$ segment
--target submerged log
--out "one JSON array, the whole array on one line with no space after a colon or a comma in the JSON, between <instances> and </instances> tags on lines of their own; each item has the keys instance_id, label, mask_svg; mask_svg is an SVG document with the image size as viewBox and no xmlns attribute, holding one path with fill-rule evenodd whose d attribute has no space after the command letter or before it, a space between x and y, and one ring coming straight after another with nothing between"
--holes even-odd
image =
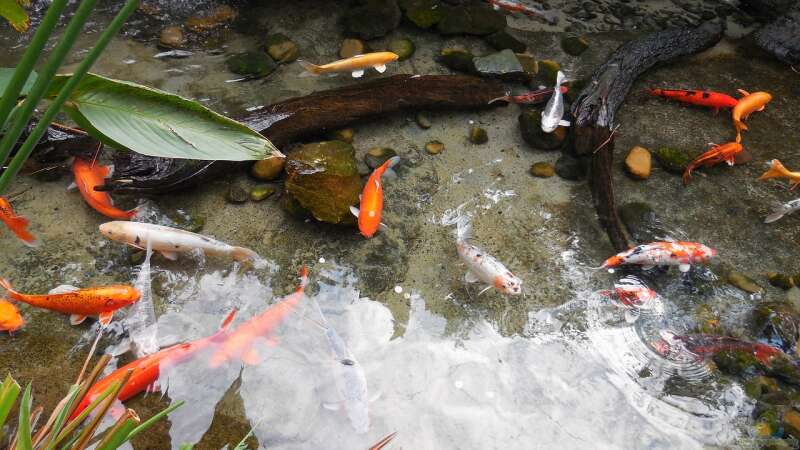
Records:
<instances>
[{"instance_id":1,"label":"submerged log","mask_svg":"<svg viewBox=\"0 0 800 450\"><path fill-rule=\"evenodd\" d=\"M279 102L239 120L266 136L279 148L301 138L342 128L357 121L405 110L438 109L470 109L495 107L488 104L490 100L505 95L505 89L501 82L461 75L396 75L364 83L320 92ZM120 153L115 158L115 173L101 189L122 193L145 194L159 194L193 186L217 176L239 163L223 161L193 161L151 157L134 153Z\"/></svg>"},{"instance_id":2,"label":"submerged log","mask_svg":"<svg viewBox=\"0 0 800 450\"><path fill-rule=\"evenodd\" d=\"M601 224L605 229L615 250L622 251L629 248L628 237L624 231L615 206L612 169L613 157L613 128L615 124L615 113L622 103L636 78L654 65L680 57L696 53L712 46L721 39L724 29L721 22L708 22L696 28L666 30L652 33L625 43L614 52L605 63L595 70L589 84L578 96L572 106L573 125L571 129L575 154L592 156L590 185L596 210Z\"/></svg>"},{"instance_id":3,"label":"submerged log","mask_svg":"<svg viewBox=\"0 0 800 450\"><path fill-rule=\"evenodd\" d=\"M800 64L800 4L796 6L773 22L763 27L754 34L755 41L758 46L778 59L790 65L796 65Z\"/></svg>"}]
</instances>

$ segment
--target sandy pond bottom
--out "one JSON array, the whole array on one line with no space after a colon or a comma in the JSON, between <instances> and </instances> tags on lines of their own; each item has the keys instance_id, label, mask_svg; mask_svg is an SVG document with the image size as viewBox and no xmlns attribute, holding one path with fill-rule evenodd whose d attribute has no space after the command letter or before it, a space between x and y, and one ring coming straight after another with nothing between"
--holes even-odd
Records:
<instances>
[{"instance_id":1,"label":"sandy pond bottom","mask_svg":"<svg viewBox=\"0 0 800 450\"><path fill-rule=\"evenodd\" d=\"M404 160L399 179L386 185L385 231L367 242L353 230L300 222L284 214L275 198L239 206L226 204L223 196L231 183L257 184L242 175L232 175L196 189L151 200L149 220L166 223L183 215L205 218L204 233L234 244L250 246L272 262L267 270L247 271L225 261L191 256L172 263L156 255L153 260L153 288L158 318L158 341L162 346L209 335L232 308L239 308L236 326L294 288L296 268L307 263L312 270L308 295L271 341L259 343L260 364L208 370L208 354L202 354L159 380L163 395L151 394L127 402L143 416L180 399L188 403L134 443L137 448L176 448L183 442L198 442L198 448L218 448L238 441L252 428L251 444L272 449L362 449L397 430L396 449L685 448L748 446L750 403L739 384L716 374L704 364L664 362L649 345L663 326L682 331L693 328L693 310L702 303L713 304L733 331L742 328L755 299L717 280L720 274L700 270L689 278L703 289L689 290L674 271L656 281L666 308L663 316L646 316L631 324L595 292L609 287L614 277L592 270L611 250L598 227L586 184L530 177L527 170L534 161L555 161L559 154L529 148L518 133L516 105L488 111L432 114L433 128L421 131L408 114L355 125L355 146L360 157L373 146L393 147ZM728 118L647 98L642 92L646 86L708 87L731 94L736 88L771 89L776 100L754 118L745 142L757 158L748 166L712 169L684 188L677 177L657 169L648 182L633 182L617 171L619 202L648 201L659 214L670 237L697 240L717 248L723 261L763 282L763 272L793 268L797 237L796 216L766 228L760 220L776 204L795 198L776 184L754 182L768 159L778 156L791 168L800 167L800 138L793 131L799 114L795 73L761 56L744 52L737 42L725 41L711 53L650 71L636 84L618 119L617 157L634 145L699 149L731 137ZM128 250L102 239L96 229L104 220L84 205L78 194L65 192L69 176L50 184L22 176L11 192L25 191L16 203L46 245L26 250L4 232L0 236L0 273L22 291L43 292L63 283L86 286L135 280L137 269ZM285 65L265 81L225 84L224 56L200 52L185 60L154 60L155 47L119 37L96 67L97 72L178 92L231 115L289 97L353 82L349 79L298 79L299 67ZM22 307L29 324L21 334L0 339L0 366L22 382L33 380L36 398L48 407L54 405L78 371L97 328L92 323L70 328L66 317ZM309 299L314 297L365 370L369 391L371 426L367 434L355 434L344 411L325 408L338 402L332 359ZM450 224L457 214L472 214L477 242L524 280L522 297L507 298L464 285ZM334 20L319 8L297 16L288 8L275 10L269 31L289 33L314 62L335 59L340 37ZM577 59L561 53L557 34L516 30L536 57L560 59L569 77L586 77L627 34L591 34L592 50ZM388 37L410 37L417 45L416 56L390 69L392 73L446 73L432 58L441 47L462 44L481 54L489 49L475 38L446 38L401 27ZM131 360L123 314L99 346L120 365ZM231 33L227 52L255 47L258 38ZM486 128L490 141L480 147L468 143L467 131L472 124ZM426 155L423 144L436 138L447 147L440 156ZM763 298L780 299L783 293L768 287ZM13 66L18 47L0 61Z\"/></svg>"}]
</instances>

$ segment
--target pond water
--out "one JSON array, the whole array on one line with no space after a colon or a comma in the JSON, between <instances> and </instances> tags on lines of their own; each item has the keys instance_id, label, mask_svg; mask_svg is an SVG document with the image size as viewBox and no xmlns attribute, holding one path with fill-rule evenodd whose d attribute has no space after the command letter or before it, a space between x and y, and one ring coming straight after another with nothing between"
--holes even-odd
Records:
<instances>
[{"instance_id":1,"label":"pond water","mask_svg":"<svg viewBox=\"0 0 800 450\"><path fill-rule=\"evenodd\" d=\"M730 2L653 1L576 3L550 0L561 21L554 26L520 15L507 16L508 28L536 59L558 60L569 79L585 79L618 45L637 35L670 26L696 25L709 16L726 16L727 36L711 50L648 71L637 80L617 116L615 179L618 206L643 201L659 216L654 237L701 242L718 250L718 262L683 275L675 268L647 277L660 296L661 310L643 311L633 323L601 293L621 277L594 269L614 251L598 221L586 181L531 177L533 162L556 162L562 152L532 148L520 136L517 105L477 111L430 111L431 128L421 129L409 112L353 124L357 159L374 147L391 147L402 157L398 179L385 182L384 229L367 241L353 228L295 219L281 208L277 193L263 202L227 203L230 185L262 186L242 169L191 189L150 198L117 196L122 206L144 205L139 220L167 225L203 221L202 234L255 250L269 262L264 269L195 254L183 255L176 262L154 254L151 263L156 342L162 347L211 335L231 309L239 310L233 328L293 292L297 271L304 264L311 270L306 294L274 334L256 343L257 363L234 362L210 370L213 348L161 375L160 390L125 402L144 418L178 400L187 403L132 444L134 448L176 448L187 442L206 449L234 445L252 429L251 449L367 448L391 432L399 432L388 448L446 449L615 448L754 448L762 442L753 425L765 406L744 391L751 374L732 376L699 359L663 357L656 349L663 329L689 334L714 322L722 334L763 341L752 325L752 310L763 302L792 300L796 294L769 285L766 272L797 273L798 217L790 215L775 224L764 224L762 219L778 205L796 197L782 183L755 181L774 157L790 168L800 166L798 74L748 43L754 20ZM305 78L298 63L281 65L267 78L237 82L224 62L231 53L261 50L265 34L282 32L298 44L304 60L320 63L337 59L344 32L340 18L347 11L344 2L245 2L233 4L239 18L187 45L188 58L155 58L159 31L217 3L160 0L158 13L137 12L99 60L92 71L183 95L237 119L277 101L365 81L344 77ZM67 188L72 174L56 169L50 180L21 175L10 190L17 212L29 218L43 245L29 250L5 232L0 233L0 274L22 292L41 293L64 283L83 287L137 281L141 253L103 238L97 227L107 221ZM632 146L705 150L708 142L726 143L734 136L728 115L648 97L646 87L710 88L733 95L738 88L771 91L774 101L750 119L744 143L755 158L750 164L697 171L688 186L655 163L649 180L627 178L621 162ZM22 305L28 326L12 336L0 335L0 366L21 382L33 381L36 400L52 408L78 373L99 326L93 321L72 327L67 317ZM461 46L481 55L494 51L479 36L441 36L404 22L385 36L367 41L372 50L384 49L392 39L408 38L417 46L413 56L365 79L396 74L451 74L436 58L441 48ZM477 243L523 280L521 296L507 296L463 282L466 269L456 254L455 217L470 216ZM339 364L332 356L315 302L362 368L367 384L368 431L358 434L341 404ZM100 341L99 352L114 355L110 370L134 359L129 330L132 318L120 313ZM88 49L120 3L107 2L73 51L67 73ZM23 52L26 39L2 27L0 66L13 67ZM581 56L566 55L559 42L567 32L583 34L591 45ZM732 270L760 284L760 294L751 294L727 282ZM487 130L487 144L471 144L467 134L474 125ZM427 154L424 143L436 139L446 146L442 154ZM268 183L280 192L282 181Z\"/></svg>"}]
</instances>

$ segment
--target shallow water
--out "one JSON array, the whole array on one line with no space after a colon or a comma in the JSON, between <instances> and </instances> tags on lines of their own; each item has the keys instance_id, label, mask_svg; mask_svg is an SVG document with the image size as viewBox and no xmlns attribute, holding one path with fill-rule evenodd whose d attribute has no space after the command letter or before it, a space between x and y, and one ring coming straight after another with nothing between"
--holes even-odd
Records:
<instances>
[{"instance_id":1,"label":"shallow water","mask_svg":"<svg viewBox=\"0 0 800 450\"><path fill-rule=\"evenodd\" d=\"M653 279L664 305L664 314L643 314L632 324L597 291L610 288L617 276L592 270L613 251L597 221L586 183L531 177L527 170L534 161L555 161L561 153L533 149L522 141L517 123L517 105L483 111L431 113L433 127L422 131L409 113L354 125L358 158L373 146L393 147L403 159L398 180L386 183L385 231L367 241L352 229L299 221L283 212L275 198L233 206L223 199L230 184L257 185L242 172L191 190L149 200L146 220L167 225L186 216L205 218L202 234L252 248L271 262L265 270L247 269L222 259L187 254L174 263L155 254L151 269L158 344L165 346L210 335L233 307L239 310L234 327L294 290L296 270L305 263L312 270L307 295L273 338L258 344L259 365L228 364L211 372L206 351L161 378L161 394L142 395L126 403L144 417L180 399L188 403L133 443L135 448L176 448L186 441L207 449L235 443L253 429L252 448L366 448L393 430L400 433L390 448L653 448L752 447L752 403L739 381L721 374L705 362L663 359L652 347L663 327L682 332L694 328L696 307L711 304L728 330L743 331L756 298L723 282L720 266L695 270L689 277L693 290L674 269ZM644 200L656 209L670 238L699 241L718 249L722 262L754 277L765 289L762 299L777 300L786 295L765 282L766 271L796 272L797 216L766 226L761 219L776 205L794 198L781 184L755 182L768 160L778 156L789 168L800 166L796 73L736 39L749 28L734 14L726 39L709 52L649 71L637 81L618 115L617 160L633 145L698 149L733 137L728 117L647 97L646 86L705 87L731 94L737 88L770 90L775 98L766 110L753 116L745 140L756 160L748 165L697 171L688 187L655 165L652 177L644 182L629 180L619 163L615 175L618 204ZM225 55L258 47L265 31L286 33L300 45L304 59L317 62L336 59L342 35L330 3L255 2L239 8L249 16L221 34L220 44L183 59L155 59L158 28L189 15L182 2L162 2L167 19L156 21L136 16L95 66L94 72L178 93L234 117L280 100L355 82L348 78L300 78L297 64L283 65L265 80L225 83L237 77L225 69ZM101 237L96 227L105 221L67 188L69 174L46 183L23 175L12 187L18 212L32 219L32 230L45 244L36 250L22 247L5 232L0 235L0 273L22 292L43 292L63 283L80 286L135 282L139 271L128 250ZM698 24L700 16L681 7L692 2L651 1L634 3L636 14L617 23L605 14L575 19L567 1L549 3L562 11L562 24L556 28L516 15L507 24L535 57L560 60L569 78L585 78L621 41L659 26L656 11L672 12L663 20L671 25ZM0 365L21 382L33 381L37 401L53 406L77 374L98 327L94 322L71 328L66 317L22 306L28 325L21 333L0 339ZM310 299L316 301L365 371L369 393L370 431L357 435L343 410L326 409L339 401L331 355ZM454 217L471 214L476 242L524 280L521 297L504 297L463 283L465 269L456 255ZM394 37L410 37L418 48L413 58L390 67L388 73L450 73L433 58L443 46L463 45L480 54L491 49L477 37L442 37L404 24L387 37L369 42L377 50ZM100 341L100 350L114 355L116 367L133 359L123 313ZM565 55L558 44L563 28L588 33L591 49L579 57ZM13 66L23 49L18 36L2 30L0 42L12 49L0 56L0 66ZM488 130L489 144L473 145L466 139L469 127L476 124ZM428 155L422 147L433 138L447 147L441 155ZM73 54L76 59L90 46L97 30L83 37ZM114 5L106 5L92 29L101 29ZM141 199L119 198L121 205L134 205ZM706 2L706 10L728 3Z\"/></svg>"}]
</instances>

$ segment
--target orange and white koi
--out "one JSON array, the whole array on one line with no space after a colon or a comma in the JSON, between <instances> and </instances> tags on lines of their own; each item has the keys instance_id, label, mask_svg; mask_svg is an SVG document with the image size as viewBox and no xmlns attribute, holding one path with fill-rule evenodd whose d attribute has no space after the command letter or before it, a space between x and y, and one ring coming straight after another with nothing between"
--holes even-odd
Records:
<instances>
[{"instance_id":1,"label":"orange and white koi","mask_svg":"<svg viewBox=\"0 0 800 450\"><path fill-rule=\"evenodd\" d=\"M9 201L2 197L0 197L0 219L9 229L12 233L26 245L30 247L36 247L38 244L38 240L28 231L29 222L26 218L16 215Z\"/></svg>"},{"instance_id":2,"label":"orange and white koi","mask_svg":"<svg viewBox=\"0 0 800 450\"><path fill-rule=\"evenodd\" d=\"M71 315L70 320L72 325L80 324L89 316L98 316L100 324L105 325L110 324L114 312L139 300L140 296L139 290L127 285L112 285L100 287L81 289L68 285L58 286L45 295L37 295L23 294L13 290L9 280L0 278L0 287L4 288L12 300L26 303L32 306Z\"/></svg>"},{"instance_id":3,"label":"orange and white koi","mask_svg":"<svg viewBox=\"0 0 800 450\"><path fill-rule=\"evenodd\" d=\"M608 269L612 274L615 268L625 264L640 265L646 270L655 266L666 265L677 265L681 272L689 272L691 265L705 263L717 256L716 250L699 243L680 241L672 242L656 242L640 245L611 257L602 264L601 269Z\"/></svg>"},{"instance_id":4,"label":"orange and white koi","mask_svg":"<svg viewBox=\"0 0 800 450\"><path fill-rule=\"evenodd\" d=\"M367 238L372 238L381 225L381 218L383 206L383 192L381 179L384 174L393 177L397 177L391 167L396 166L400 160L400 156L394 156L375 169L368 179L360 196L360 207L358 208L351 206L350 210L353 215L358 218L358 223L359 229L362 235Z\"/></svg>"},{"instance_id":5,"label":"orange and white koi","mask_svg":"<svg viewBox=\"0 0 800 450\"><path fill-rule=\"evenodd\" d=\"M146 390L153 391L158 390L157 383L159 378L164 371L186 361L200 351L220 341L225 337L237 311L233 309L223 321L216 333L192 342L177 344L131 362L117 369L94 384L87 392L72 415L72 419L81 413L87 406L116 382L122 379L129 371L133 371L129 380L121 389L119 395L119 401L125 401Z\"/></svg>"},{"instance_id":6,"label":"orange and white koi","mask_svg":"<svg viewBox=\"0 0 800 450\"><path fill-rule=\"evenodd\" d=\"M757 92L751 93L740 89L738 90L743 96L738 101L737 105L732 109L732 117L735 128L737 132L737 142L741 141L741 132L749 129L743 122L751 113L765 110L765 105L771 101L772 95L766 92Z\"/></svg>"},{"instance_id":7,"label":"orange and white koi","mask_svg":"<svg viewBox=\"0 0 800 450\"><path fill-rule=\"evenodd\" d=\"M496 10L503 9L513 13L518 12L530 17L536 17L541 19L552 25L558 24L558 15L553 11L546 11L540 8L526 5L516 1L508 0L486 0Z\"/></svg>"},{"instance_id":8,"label":"orange and white koi","mask_svg":"<svg viewBox=\"0 0 800 450\"><path fill-rule=\"evenodd\" d=\"M517 295L521 294L522 280L516 276L499 261L478 247L469 242L472 238L472 227L468 220L462 217L457 223L457 251L460 258L468 267L465 277L467 283L483 282L488 286L482 290L479 295L492 287L504 294Z\"/></svg>"},{"instance_id":9,"label":"orange and white koi","mask_svg":"<svg viewBox=\"0 0 800 450\"><path fill-rule=\"evenodd\" d=\"M698 167L711 167L722 162L726 162L729 166L733 166L735 162L741 164L752 160L752 156L744 148L739 142L730 142L721 145L711 144L712 148L701 155L688 164L683 174L683 183L686 185L693 170Z\"/></svg>"},{"instance_id":10,"label":"orange and white koi","mask_svg":"<svg viewBox=\"0 0 800 450\"><path fill-rule=\"evenodd\" d=\"M0 298L0 331L5 331L12 333L22 328L25 324L25 322L16 306L7 300Z\"/></svg>"},{"instance_id":11,"label":"orange and white koi","mask_svg":"<svg viewBox=\"0 0 800 450\"><path fill-rule=\"evenodd\" d=\"M137 210L124 211L114 207L111 197L108 193L104 192L96 191L94 187L104 185L104 179L110 175L111 169L109 166L93 165L91 161L76 157L73 162L72 169L76 185L87 204L101 214L112 219L125 220L129 220L136 215Z\"/></svg>"},{"instance_id":12,"label":"orange and white koi","mask_svg":"<svg viewBox=\"0 0 800 450\"><path fill-rule=\"evenodd\" d=\"M790 190L793 190L799 186L800 186L800 172L795 172L789 171L778 159L773 159L769 170L768 170L757 179L762 181L774 178L786 178L790 180Z\"/></svg>"},{"instance_id":13,"label":"orange and white koi","mask_svg":"<svg viewBox=\"0 0 800 450\"><path fill-rule=\"evenodd\" d=\"M322 74L329 74L334 75L341 72L350 72L353 78L359 78L363 76L366 69L373 68L378 72L382 73L386 71L386 64L396 61L399 57L397 54L390 52L377 52L373 53L361 54L352 57L336 61L322 65L316 65L305 61L299 60L298 61L305 71L300 76L318 76Z\"/></svg>"},{"instance_id":14,"label":"orange and white koi","mask_svg":"<svg viewBox=\"0 0 800 450\"><path fill-rule=\"evenodd\" d=\"M249 365L257 365L261 359L255 347L256 342L263 339L274 342L274 331L295 308L299 301L304 295L304 290L308 281L308 269L304 266L300 271L300 283L295 292L287 296L282 300L268 308L260 314L243 323L234 331L227 336L218 349L211 357L210 366L216 368L227 362L237 359Z\"/></svg>"},{"instance_id":15,"label":"orange and white koi","mask_svg":"<svg viewBox=\"0 0 800 450\"><path fill-rule=\"evenodd\" d=\"M633 322L638 318L640 311L648 311L659 314L663 313L663 304L658 297L658 294L647 286L644 282L635 276L629 275L619 280L615 285L613 290L608 290L600 291L600 294L613 300L626 309L625 315L626 321Z\"/></svg>"}]
</instances>

